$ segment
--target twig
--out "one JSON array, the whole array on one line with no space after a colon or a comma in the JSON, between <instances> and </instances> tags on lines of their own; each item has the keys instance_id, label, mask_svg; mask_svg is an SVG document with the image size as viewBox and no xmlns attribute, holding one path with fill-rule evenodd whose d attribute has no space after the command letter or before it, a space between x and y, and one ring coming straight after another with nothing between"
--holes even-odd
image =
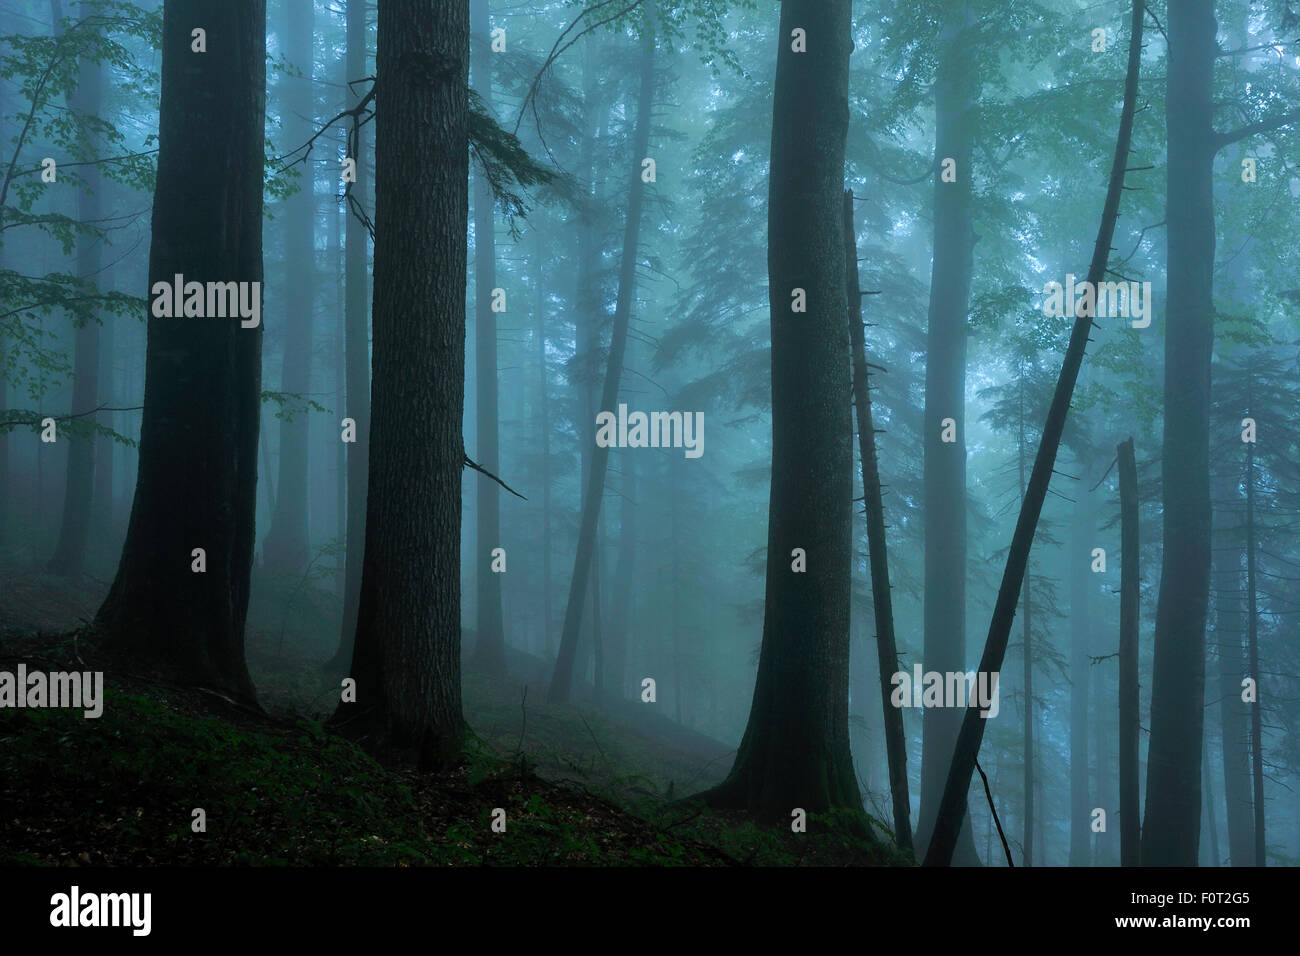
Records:
<instances>
[{"instance_id":1,"label":"twig","mask_svg":"<svg viewBox=\"0 0 1300 956\"><path fill-rule=\"evenodd\" d=\"M995 807L987 777L976 758L975 766L981 777L986 796L990 809L1009 867L1014 868L1011 852Z\"/></svg>"},{"instance_id":2,"label":"twig","mask_svg":"<svg viewBox=\"0 0 1300 956\"><path fill-rule=\"evenodd\" d=\"M508 485L497 476L474 461L467 455L463 455L464 459L464 464L485 475L495 481L509 492L522 500L528 500L527 498L516 491Z\"/></svg>"}]
</instances>

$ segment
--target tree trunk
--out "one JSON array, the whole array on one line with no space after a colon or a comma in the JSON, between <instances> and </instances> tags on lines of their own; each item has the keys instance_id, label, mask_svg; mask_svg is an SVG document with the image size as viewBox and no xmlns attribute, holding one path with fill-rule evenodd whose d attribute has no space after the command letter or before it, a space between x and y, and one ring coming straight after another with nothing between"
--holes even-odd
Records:
<instances>
[{"instance_id":1,"label":"tree trunk","mask_svg":"<svg viewBox=\"0 0 1300 956\"><path fill-rule=\"evenodd\" d=\"M355 420L357 441L347 444L347 527L345 549L345 581L340 645L328 667L335 672L343 671L352 659L363 563L367 501L368 457L370 430L370 340L368 314L367 251L368 235L364 225L350 210L345 225L345 338L346 416ZM361 0L348 0L346 36L346 78L355 83L367 75L366 4ZM356 134L351 151L356 164L356 182L351 185L352 194L361 202L366 200L367 174L363 127ZM354 108L365 91L364 84L344 90L346 108Z\"/></svg>"},{"instance_id":2,"label":"tree trunk","mask_svg":"<svg viewBox=\"0 0 1300 956\"><path fill-rule=\"evenodd\" d=\"M545 328L545 300L540 273L542 267L544 251L541 232L538 232L536 266L538 270L536 314L537 319L536 338L538 353L540 430L542 446L541 474L542 478L542 571L543 649L548 658L554 653L552 636L551 567L551 501L549 384L547 354L547 338Z\"/></svg>"},{"instance_id":3,"label":"tree trunk","mask_svg":"<svg viewBox=\"0 0 1300 956\"><path fill-rule=\"evenodd\" d=\"M1069 405L1094 323L1087 308L1075 321L1013 537L979 669L990 675L1001 670L1032 543L1068 415ZM986 724L977 705L966 709L932 838L924 865L949 865L953 858L961 823L965 819L967 794ZM1143 21L1143 0L1134 0L1124 101L1105 203L1087 281L1095 286L1104 276L1119 208L1136 104Z\"/></svg>"},{"instance_id":4,"label":"tree trunk","mask_svg":"<svg viewBox=\"0 0 1300 956\"><path fill-rule=\"evenodd\" d=\"M1023 740L1023 800L1024 804L1022 842L1024 867L1033 867L1033 834L1035 807L1034 772L1033 693L1033 664L1031 576L1026 565L1021 598L1024 611L1022 620L1023 678L1024 705L1022 712ZM1019 429L1018 452L1019 490L1022 500L1025 493L1025 474L1024 383L1023 372L1018 386L1019 398Z\"/></svg>"},{"instance_id":5,"label":"tree trunk","mask_svg":"<svg viewBox=\"0 0 1300 956\"><path fill-rule=\"evenodd\" d=\"M285 280L282 288L285 320L284 347L280 391L305 395L311 390L312 337L315 277L314 242L315 209L313 164L309 161L300 165L299 191L285 201ZM298 576L306 569L309 557L308 532L308 490L309 420L301 399L289 399L296 409L290 418L279 420L279 461L276 504L262 549L264 566L270 572ZM282 80L283 121L285 152L298 148L315 132L312 87L313 61L313 3L285 3L279 39L287 61L306 75Z\"/></svg>"},{"instance_id":6,"label":"tree trunk","mask_svg":"<svg viewBox=\"0 0 1300 956\"><path fill-rule=\"evenodd\" d=\"M457 764L464 730L460 675L460 547L463 446L462 440L468 199L468 0L378 0L374 284L374 377L365 550L352 675L356 681L357 704L342 704L337 718L358 720L359 730L400 751L413 752L421 770Z\"/></svg>"},{"instance_id":7,"label":"tree trunk","mask_svg":"<svg viewBox=\"0 0 1300 956\"><path fill-rule=\"evenodd\" d=\"M616 408L635 283L640 222L644 196L641 163L648 149L654 88L654 38L648 35L643 42L636 124L633 136L633 162L610 352L601 399L601 410L612 411ZM596 528L609 458L609 447L592 448L583 503L575 561L558 654L548 696L551 704L569 700L579 635L595 551Z\"/></svg>"},{"instance_id":8,"label":"tree trunk","mask_svg":"<svg viewBox=\"0 0 1300 956\"><path fill-rule=\"evenodd\" d=\"M495 277L495 225L494 202L490 185L481 171L476 169L474 183L476 355L476 405L477 461L494 474L499 474L497 321L491 306ZM477 475L476 516L476 619L477 639L474 659L476 667L492 675L506 674L506 650L502 612L501 574L491 572L492 550L501 546L499 485L481 473ZM489 0L473 0L471 7L472 64L473 85L489 114L493 106L491 68Z\"/></svg>"},{"instance_id":9,"label":"tree trunk","mask_svg":"<svg viewBox=\"0 0 1300 956\"><path fill-rule=\"evenodd\" d=\"M50 572L75 580L81 577L90 525L95 465L96 436L91 435L69 441L62 518L58 542L48 566ZM98 315L84 314L77 318L74 342L74 382L70 412L80 414L99 404L100 327ZM68 99L74 117L79 123L84 118L98 119L101 98L101 70L100 65L83 57L79 61L77 88ZM80 235L77 240L77 274L81 281L99 286L103 241L98 236ZM78 219L83 223L93 223L100 218L101 177L95 164L83 167L84 184L78 194ZM93 7L82 1L78 15L85 17L91 14ZM87 129L85 133L92 156L97 138Z\"/></svg>"},{"instance_id":10,"label":"tree trunk","mask_svg":"<svg viewBox=\"0 0 1300 956\"><path fill-rule=\"evenodd\" d=\"M1139 700L1140 554L1137 480L1134 444L1131 438L1117 446L1121 520L1121 596L1119 654L1119 753L1121 866L1140 866L1139 749L1140 719Z\"/></svg>"},{"instance_id":11,"label":"tree trunk","mask_svg":"<svg viewBox=\"0 0 1300 956\"><path fill-rule=\"evenodd\" d=\"M1202 757L1205 817L1208 836L1209 864L1216 868L1221 866L1219 843L1212 775L1210 771L1210 763L1208 743L1208 737L1203 737Z\"/></svg>"},{"instance_id":12,"label":"tree trunk","mask_svg":"<svg viewBox=\"0 0 1300 956\"><path fill-rule=\"evenodd\" d=\"M260 400L262 326L243 328L239 319L151 317L147 323L146 378L135 497L121 560L113 585L95 620L108 645L154 662L183 680L203 684L251 704L256 699L244 658L244 631L253 544ZM188 281L261 282L265 80L265 3L261 0L231 5L223 0L167 0L164 11L158 166L153 208L149 283L171 283L177 273ZM201 57L190 53L190 30L201 23L217 41ZM192 549L206 550L206 572L192 572Z\"/></svg>"},{"instance_id":13,"label":"tree trunk","mask_svg":"<svg viewBox=\"0 0 1300 956\"><path fill-rule=\"evenodd\" d=\"M850 393L842 205L845 141L848 119L848 62L852 49L850 0L787 0L781 6L774 94L768 205L768 264L771 319L772 414L772 473L769 509L764 627L755 690L747 727L728 778L707 796L714 806L743 807L763 819L788 821L795 807L813 813L836 807L862 807L851 758L848 728L848 682L852 531L852 422L846 398ZM808 53L792 52L791 35L796 26L805 30ZM795 288L806 294L806 312L793 312ZM802 548L806 571L793 571L792 553Z\"/></svg>"},{"instance_id":14,"label":"tree trunk","mask_svg":"<svg viewBox=\"0 0 1300 956\"><path fill-rule=\"evenodd\" d=\"M883 495L879 472L861 306L852 191L845 191L843 202L846 256L846 289L853 373L853 392L857 417L875 627L885 736L896 842L901 849L911 851L910 799L906 769L906 744L901 710L890 703L893 687L891 677L899 671L895 635L883 505Z\"/></svg>"},{"instance_id":15,"label":"tree trunk","mask_svg":"<svg viewBox=\"0 0 1300 956\"><path fill-rule=\"evenodd\" d=\"M1247 448L1246 491L1246 539L1248 616L1247 639L1249 674L1256 683L1255 691L1250 706L1251 728L1251 750L1253 793L1254 850L1255 866L1266 867L1266 852L1262 757L1262 720L1260 698L1262 681L1259 666L1257 631L1258 625L1255 533L1254 523L1255 491L1254 442L1248 442ZM1253 414L1253 400L1247 412Z\"/></svg>"},{"instance_id":16,"label":"tree trunk","mask_svg":"<svg viewBox=\"0 0 1300 956\"><path fill-rule=\"evenodd\" d=\"M1090 601L1092 590L1089 556L1095 526L1091 506L1081 494L1075 505L1071 532L1070 589L1070 784L1069 865L1073 867L1089 866L1091 859L1090 809L1089 796L1088 712L1090 677L1088 650L1090 627ZM1081 460L1081 471L1086 474L1088 469Z\"/></svg>"},{"instance_id":17,"label":"tree trunk","mask_svg":"<svg viewBox=\"0 0 1300 956\"><path fill-rule=\"evenodd\" d=\"M933 258L927 335L923 450L924 604L923 658L926 671L965 672L965 590L967 570L966 511L967 506L964 408L967 322L973 263L973 243L971 178L975 112L970 77L975 68L971 47L974 18L967 3L951 8L939 41L943 56L935 84L936 159L952 158L956 164L956 182L935 181ZM921 794L916 833L917 852L924 854L929 842L960 722L960 711L950 708L927 709L922 720ZM968 814L963 816L958 865L979 865ZM945 418L955 422L957 442L947 444L940 439Z\"/></svg>"},{"instance_id":18,"label":"tree trunk","mask_svg":"<svg viewBox=\"0 0 1300 956\"><path fill-rule=\"evenodd\" d=\"M636 573L637 526L636 483L636 466L631 456L625 456L623 463L622 497L620 503L619 543L614 576L608 645L605 664L607 686L613 689L614 700L622 699L625 695L625 684L628 641L633 615L633 580Z\"/></svg>"},{"instance_id":19,"label":"tree trunk","mask_svg":"<svg viewBox=\"0 0 1300 956\"><path fill-rule=\"evenodd\" d=\"M1201 737L1203 730L1204 646L1209 587L1211 520L1208 471L1209 451L1210 368L1213 337L1212 275L1214 258L1212 79L1217 48L1213 0L1186 0L1170 5L1168 13L1167 148L1167 318L1165 340L1163 471L1163 562L1156 613L1146 805L1142 831L1142 863L1151 866L1195 866L1198 861L1201 789Z\"/></svg>"}]
</instances>

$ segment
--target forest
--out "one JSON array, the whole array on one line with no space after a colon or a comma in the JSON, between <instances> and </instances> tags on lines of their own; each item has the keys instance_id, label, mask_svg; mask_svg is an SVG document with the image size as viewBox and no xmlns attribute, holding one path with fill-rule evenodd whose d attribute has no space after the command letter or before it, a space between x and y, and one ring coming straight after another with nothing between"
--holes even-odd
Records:
<instances>
[{"instance_id":1,"label":"forest","mask_svg":"<svg viewBox=\"0 0 1300 956\"><path fill-rule=\"evenodd\" d=\"M10 867L455 866L1292 867L1300 856L1300 321L1300 6L1277 0L0 0L0 864Z\"/></svg>"}]
</instances>

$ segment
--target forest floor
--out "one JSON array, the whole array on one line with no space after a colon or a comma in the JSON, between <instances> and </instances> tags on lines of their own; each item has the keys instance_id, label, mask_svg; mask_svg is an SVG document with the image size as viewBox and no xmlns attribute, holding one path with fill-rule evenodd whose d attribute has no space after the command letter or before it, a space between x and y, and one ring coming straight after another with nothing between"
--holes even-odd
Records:
<instances>
[{"instance_id":1,"label":"forest floor","mask_svg":"<svg viewBox=\"0 0 1300 956\"><path fill-rule=\"evenodd\" d=\"M730 766L733 750L664 718L643 716L633 707L549 706L537 677L498 680L467 670L464 676L465 714L472 729L460 769L432 775L381 765L353 743L324 729L339 686L321 670L322 647L305 647L273 627L250 630L247 655L263 712L239 708L213 692L179 687L114 667L74 635L94 613L96 598L43 574L0 567L0 669L106 670L103 715L95 720L68 709L0 709L0 864L89 866L104 865L901 865L905 863L878 832L863 836L860 819L811 816L808 834L791 834L787 825L760 826L742 814L710 811L682 799L719 781ZM520 654L510 662L515 674L536 671L536 661ZM492 832L495 808L505 809L506 833ZM206 831L194 833L195 810L203 809Z\"/></svg>"}]
</instances>

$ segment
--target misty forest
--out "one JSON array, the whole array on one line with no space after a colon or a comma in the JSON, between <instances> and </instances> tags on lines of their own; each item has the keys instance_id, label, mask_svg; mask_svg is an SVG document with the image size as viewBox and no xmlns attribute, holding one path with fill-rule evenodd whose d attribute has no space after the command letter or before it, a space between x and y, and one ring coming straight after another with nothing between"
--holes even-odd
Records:
<instances>
[{"instance_id":1,"label":"misty forest","mask_svg":"<svg viewBox=\"0 0 1300 956\"><path fill-rule=\"evenodd\" d=\"M1269 0L0 0L0 862L21 865L473 865L1290 866L1300 862L1300 322L1300 168L1300 5Z\"/></svg>"}]
</instances>

